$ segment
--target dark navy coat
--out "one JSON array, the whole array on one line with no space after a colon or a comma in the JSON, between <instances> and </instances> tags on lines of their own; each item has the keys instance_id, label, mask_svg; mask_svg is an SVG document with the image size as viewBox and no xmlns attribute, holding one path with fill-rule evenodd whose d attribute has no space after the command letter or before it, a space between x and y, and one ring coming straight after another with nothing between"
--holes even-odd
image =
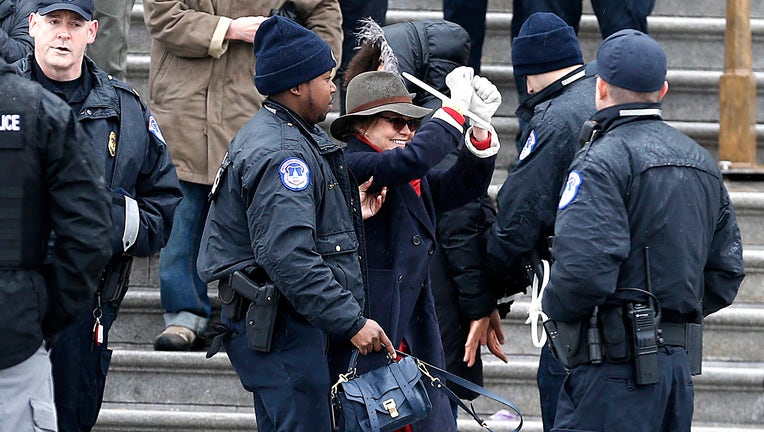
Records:
<instances>
[{"instance_id":1,"label":"dark navy coat","mask_svg":"<svg viewBox=\"0 0 764 432\"><path fill-rule=\"evenodd\" d=\"M356 138L350 138L346 149L348 166L360 183L373 176L375 185L388 187L386 200L378 214L364 221L369 277L369 302L370 317L379 323L396 346L405 338L413 355L439 367L444 367L444 356L429 278L429 268L435 245L435 212L458 207L480 196L490 182L496 157L478 158L464 148L455 164L445 172L431 169L463 139L461 133L441 119L435 118L425 123L406 147L379 152ZM444 404L425 420L417 424L416 429L425 431L448 430L454 419L440 391L433 396ZM409 182L420 178L421 197L417 195ZM372 367L363 359L359 359L359 369Z\"/></svg>"},{"instance_id":2,"label":"dark navy coat","mask_svg":"<svg viewBox=\"0 0 764 432\"><path fill-rule=\"evenodd\" d=\"M527 285L511 278L522 278L518 258L534 250L543 258L549 258L547 237L554 235L554 225L558 199L570 164L579 147L578 138L582 126L596 111L594 100L595 75L580 68L561 78L530 98L517 110L517 114L529 122L520 141L525 143L519 154L518 161L505 181L497 197L498 214L487 241L488 255L488 267L505 286L510 286L509 292L500 294L512 294Z\"/></svg>"},{"instance_id":3,"label":"dark navy coat","mask_svg":"<svg viewBox=\"0 0 764 432\"><path fill-rule=\"evenodd\" d=\"M77 119L87 134L98 161L107 186L112 194L111 213L115 226L111 233L114 256L122 254L122 241L125 219L124 195L130 196L137 201L140 213L140 226L135 244L128 252L132 255L144 257L157 253L166 243L170 233L175 209L183 197L173 163L159 128L152 114L131 86L112 77L96 67L95 63L86 56L83 66L83 79L91 81L92 88L81 105L73 106ZM19 75L39 82L46 88L61 96L45 77L34 71L34 53L15 63Z\"/></svg>"},{"instance_id":4,"label":"dark navy coat","mask_svg":"<svg viewBox=\"0 0 764 432\"><path fill-rule=\"evenodd\" d=\"M660 104L628 104L608 108L597 113L593 118L602 128L600 137L583 148L576 156L559 203L553 252L555 259L551 272L551 280L543 295L543 310L553 320L570 321L590 313L594 306L609 303L622 303L623 299L645 301L617 288L645 288L647 284L644 247L649 246L651 288L664 311L673 311L690 319L701 314L705 316L731 304L744 276L741 239L733 208L715 160L700 145L660 120Z\"/></svg>"}]
</instances>

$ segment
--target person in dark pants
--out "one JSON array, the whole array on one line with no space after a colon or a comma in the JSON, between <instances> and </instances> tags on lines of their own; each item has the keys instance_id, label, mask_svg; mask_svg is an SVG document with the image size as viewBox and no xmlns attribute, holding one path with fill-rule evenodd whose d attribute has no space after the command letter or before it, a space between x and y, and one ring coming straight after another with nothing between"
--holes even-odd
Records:
<instances>
[{"instance_id":1,"label":"person in dark pants","mask_svg":"<svg viewBox=\"0 0 764 432\"><path fill-rule=\"evenodd\" d=\"M0 57L0 145L0 200L2 228L0 239L0 349L0 432L12 432L37 430L56 431L56 417L51 370L48 348L55 340L56 335L90 307L103 266L110 257L109 231L111 226L107 193L98 170L98 162L92 152L82 144L86 139L71 110L64 102L37 84L17 76L14 69Z\"/></svg>"},{"instance_id":2,"label":"person in dark pants","mask_svg":"<svg viewBox=\"0 0 764 432\"><path fill-rule=\"evenodd\" d=\"M264 315L241 314L252 300L235 293L243 308L224 308L220 318L225 329L215 340L222 342L244 388L253 393L258 431L331 430L329 388L338 376L330 371L345 372L353 346L363 355L384 349L394 359L395 349L378 323L367 317L362 216L359 194L345 161L343 151L317 124L326 119L336 88L332 80L336 62L329 46L313 32L288 19L275 15L262 23L253 41L258 63L253 80L259 92L267 96L263 106L235 136L218 173L221 182L212 192L212 200L203 232L198 261L199 276L205 281L221 280L222 288L238 289L228 280L243 273L246 279L274 287L278 301L272 323L265 324L271 345L252 345L248 340L259 333L247 323Z\"/></svg>"},{"instance_id":3,"label":"person in dark pants","mask_svg":"<svg viewBox=\"0 0 764 432\"><path fill-rule=\"evenodd\" d=\"M579 339L583 348L569 354L562 350L557 351L571 369L561 391L553 431L570 431L679 432L691 430L694 393L691 375L700 373L703 318L731 304L744 277L742 242L734 210L715 159L702 147L661 120L661 100L667 91L665 52L651 37L637 30L622 30L608 37L597 50L596 111L582 134L584 145L574 159L558 206L553 251L555 259L551 272L551 280L542 298L543 310L560 331L554 340L569 341L584 327L587 335Z\"/></svg>"},{"instance_id":4,"label":"person in dark pants","mask_svg":"<svg viewBox=\"0 0 764 432\"><path fill-rule=\"evenodd\" d=\"M553 13L535 13L527 20L512 44L512 58L516 74L526 77L529 98L517 108L516 115L528 124L522 136L523 145L517 161L497 196L498 212L496 221L491 228L487 243L487 266L498 286L511 287L505 295L511 295L532 283L523 271L527 263L539 271L539 260L550 260L548 237L554 236L554 224L558 199L569 165L578 149L578 138L582 124L596 111L594 103L594 73L585 69L581 50L574 30ZM544 430L549 431L554 420L557 397L565 375L564 369L545 346L540 355L537 377Z\"/></svg>"},{"instance_id":5,"label":"person in dark pants","mask_svg":"<svg viewBox=\"0 0 764 432\"><path fill-rule=\"evenodd\" d=\"M486 19L488 0L443 0L443 14L445 20L458 24L466 30L470 38L470 51L468 65L474 69L476 73L480 74L481 61L486 29Z\"/></svg>"},{"instance_id":6,"label":"person in dark pants","mask_svg":"<svg viewBox=\"0 0 764 432\"><path fill-rule=\"evenodd\" d=\"M127 288L133 256L147 257L156 253L165 245L170 234L174 212L182 196L176 172L157 122L132 87L108 75L85 56L86 46L95 40L99 23L92 19L94 8L93 0L45 0L39 2L37 11L30 17L30 33L36 42L34 52L16 63L18 73L39 83L69 104L87 135L87 141L81 143L94 153L111 196L110 207L113 223L108 237L111 243L111 259L104 270L98 290L91 300L91 309L81 314L76 322L65 329L51 353L58 415L59 431L89 431L95 424L101 405L108 368L112 353L108 346L108 335Z\"/></svg>"},{"instance_id":7,"label":"person in dark pants","mask_svg":"<svg viewBox=\"0 0 764 432\"><path fill-rule=\"evenodd\" d=\"M603 39L620 30L629 28L639 30L647 34L647 18L652 12L656 0L592 0L591 4L598 21ZM533 14L539 12L552 12L572 27L577 35L582 12L582 1L576 0L513 0L513 5L511 25L511 39L517 36L524 22ZM520 104L528 97L523 76L515 73L514 76ZM520 119L520 134L525 126L524 120ZM519 153L522 142L518 139L517 144Z\"/></svg>"}]
</instances>

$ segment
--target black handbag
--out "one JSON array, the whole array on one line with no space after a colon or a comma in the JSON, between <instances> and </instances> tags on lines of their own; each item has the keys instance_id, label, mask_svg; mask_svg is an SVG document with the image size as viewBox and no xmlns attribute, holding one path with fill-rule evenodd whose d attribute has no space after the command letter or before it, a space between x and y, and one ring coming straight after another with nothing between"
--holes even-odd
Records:
<instances>
[{"instance_id":1,"label":"black handbag","mask_svg":"<svg viewBox=\"0 0 764 432\"><path fill-rule=\"evenodd\" d=\"M390 360L387 365L358 376L356 370L358 351L353 351L348 372L341 375L331 390L332 417L334 431L355 432L389 432L422 419L429 415L431 405L426 390L427 384L444 392L450 400L467 412L481 427L490 432L490 427L472 408L468 406L436 376L432 374L430 370L455 384L505 405L518 415L519 425L511 432L519 432L523 425L523 417L519 409L509 400L469 381L400 351L395 352L402 358L397 362ZM420 401L426 401L424 410ZM422 379L422 375L426 376L429 383Z\"/></svg>"},{"instance_id":2,"label":"black handbag","mask_svg":"<svg viewBox=\"0 0 764 432\"><path fill-rule=\"evenodd\" d=\"M333 387L331 392L334 429L346 432L390 432L426 417L432 408L424 383L421 379L422 374L414 358L405 357L396 362L388 358L386 365L360 375L356 374L358 351L355 349L351 357L348 373L340 375L339 379Z\"/></svg>"}]
</instances>

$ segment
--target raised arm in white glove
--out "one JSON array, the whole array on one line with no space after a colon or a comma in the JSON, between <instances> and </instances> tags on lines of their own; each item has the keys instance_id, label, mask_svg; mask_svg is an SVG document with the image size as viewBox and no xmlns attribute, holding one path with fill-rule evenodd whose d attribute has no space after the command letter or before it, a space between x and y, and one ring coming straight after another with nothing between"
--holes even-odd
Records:
<instances>
[{"instance_id":1,"label":"raised arm in white glove","mask_svg":"<svg viewBox=\"0 0 764 432\"><path fill-rule=\"evenodd\" d=\"M490 125L492 117L497 110L501 102L501 95L497 87L486 78L479 76L474 76L471 83L475 92L471 100L469 110L481 119L485 124ZM488 157L493 156L499 151L500 145L497 135L492 125L488 130L474 122L474 126L469 129L465 142L468 149L474 154L479 157ZM490 144L486 148L484 142L490 138ZM473 142L470 137L474 138L476 142Z\"/></svg>"},{"instance_id":2,"label":"raised arm in white glove","mask_svg":"<svg viewBox=\"0 0 764 432\"><path fill-rule=\"evenodd\" d=\"M474 71L471 67L461 66L451 71L446 77L445 81L450 91L453 108L462 113L469 109L473 99L474 87L472 83L474 75Z\"/></svg>"},{"instance_id":3,"label":"raised arm in white glove","mask_svg":"<svg viewBox=\"0 0 764 432\"><path fill-rule=\"evenodd\" d=\"M477 75L472 78L472 84L475 94L469 106L469 110L480 117L486 124L490 124L493 116L501 103L501 95L497 87L486 78Z\"/></svg>"}]
</instances>

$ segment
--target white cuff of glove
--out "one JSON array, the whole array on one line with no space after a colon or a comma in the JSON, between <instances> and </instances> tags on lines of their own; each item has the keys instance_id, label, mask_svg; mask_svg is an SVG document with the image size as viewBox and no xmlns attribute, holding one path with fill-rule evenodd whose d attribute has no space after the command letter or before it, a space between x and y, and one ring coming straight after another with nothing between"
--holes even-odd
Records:
<instances>
[{"instance_id":1,"label":"white cuff of glove","mask_svg":"<svg viewBox=\"0 0 764 432\"><path fill-rule=\"evenodd\" d=\"M487 149L481 150L478 149L472 144L471 139L473 126L470 126L467 131L465 135L465 145L469 150L472 154L479 158L486 158L494 156L499 152L500 148L500 144L498 135L492 125L489 131L491 140L491 144Z\"/></svg>"},{"instance_id":2,"label":"white cuff of glove","mask_svg":"<svg viewBox=\"0 0 764 432\"><path fill-rule=\"evenodd\" d=\"M126 251L135 244L138 234L140 226L140 214L138 205L136 200L128 196L124 196L125 202L125 225L122 238L123 251Z\"/></svg>"}]
</instances>

